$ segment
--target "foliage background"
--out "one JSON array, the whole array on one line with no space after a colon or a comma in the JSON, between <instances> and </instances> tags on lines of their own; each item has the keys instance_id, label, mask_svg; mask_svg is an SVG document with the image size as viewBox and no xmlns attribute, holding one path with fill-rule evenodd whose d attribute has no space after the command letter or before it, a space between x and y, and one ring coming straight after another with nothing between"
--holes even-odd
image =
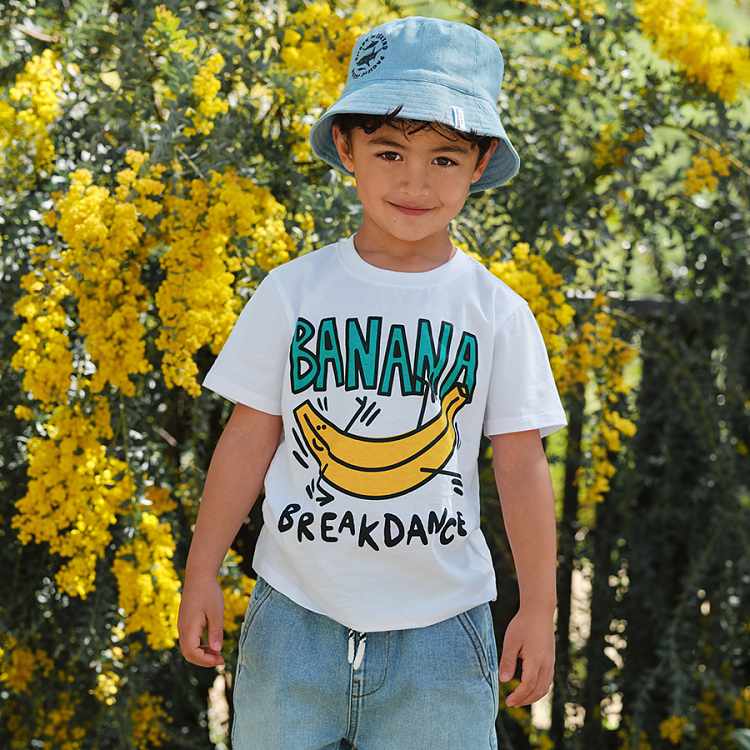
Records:
<instances>
[{"instance_id":1,"label":"foliage background","mask_svg":"<svg viewBox=\"0 0 750 750\"><path fill-rule=\"evenodd\" d=\"M225 402L197 388L246 297L270 267L357 229L355 187L314 160L305 142L312 116L337 98L353 42L363 30L402 12L436 13L475 25L496 38L507 61L501 111L524 164L511 185L473 197L454 225L454 239L529 299L545 336L569 416L569 429L547 443L558 494L560 545L557 678L548 709L502 711L497 727L504 748L734 748L733 729L750 726L748 508L750 501L749 197L747 3L725 3L736 38L717 28L693 0L620 2L479 0L397 8L378 3L318 5L202 0L198 3L82 0L0 0L0 562L5 574L0 595L0 745L12 748L209 748L226 744L225 726L208 715L208 692L218 675L185 664L174 645L179 583L207 462L229 413ZM257 504L225 563L227 653L236 637L251 583L250 560L258 522ZM501 588L495 610L499 638L514 611L518 591L491 481L484 482L483 508ZM223 682L231 695L231 659Z\"/></svg>"}]
</instances>

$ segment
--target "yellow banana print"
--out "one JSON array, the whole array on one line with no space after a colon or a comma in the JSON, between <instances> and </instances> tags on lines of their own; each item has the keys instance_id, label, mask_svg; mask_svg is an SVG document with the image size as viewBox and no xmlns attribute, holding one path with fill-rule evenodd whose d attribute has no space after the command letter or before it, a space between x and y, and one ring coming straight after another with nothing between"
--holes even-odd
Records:
<instances>
[{"instance_id":1,"label":"yellow banana print","mask_svg":"<svg viewBox=\"0 0 750 750\"><path fill-rule=\"evenodd\" d=\"M454 415L466 403L467 391L465 384L457 384L442 397L440 413L420 427L400 435L376 438L347 434L320 414L308 399L294 410L295 417L306 443L320 467L320 474L329 484L353 496L374 499L386 499L406 493L424 484L445 466L453 452L456 440Z\"/></svg>"}]
</instances>

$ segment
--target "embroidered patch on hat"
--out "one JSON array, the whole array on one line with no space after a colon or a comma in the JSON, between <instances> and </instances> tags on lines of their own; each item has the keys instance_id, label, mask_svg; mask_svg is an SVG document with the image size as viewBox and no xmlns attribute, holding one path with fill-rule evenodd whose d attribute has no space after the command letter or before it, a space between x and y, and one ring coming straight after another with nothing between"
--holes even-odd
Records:
<instances>
[{"instance_id":1,"label":"embroidered patch on hat","mask_svg":"<svg viewBox=\"0 0 750 750\"><path fill-rule=\"evenodd\" d=\"M365 75L370 73L382 63L385 58L385 53L388 48L388 43L386 37L381 33L375 33L365 38L362 45L354 58L351 73L351 77L356 80Z\"/></svg>"},{"instance_id":2,"label":"embroidered patch on hat","mask_svg":"<svg viewBox=\"0 0 750 750\"><path fill-rule=\"evenodd\" d=\"M459 107L452 107L453 119L453 127L458 130L462 131L466 130L464 114L463 108Z\"/></svg>"}]
</instances>

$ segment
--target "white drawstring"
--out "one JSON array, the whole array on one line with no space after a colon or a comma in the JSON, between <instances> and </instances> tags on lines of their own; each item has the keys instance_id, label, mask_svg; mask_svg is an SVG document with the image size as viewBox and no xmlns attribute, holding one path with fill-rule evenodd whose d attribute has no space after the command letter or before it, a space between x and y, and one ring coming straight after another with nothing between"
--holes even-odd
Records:
<instances>
[{"instance_id":1,"label":"white drawstring","mask_svg":"<svg viewBox=\"0 0 750 750\"><path fill-rule=\"evenodd\" d=\"M360 642L355 655L355 632L353 629L349 629L348 656L348 662L353 665L353 670L358 670L362 663L364 656L366 641L366 633L360 633Z\"/></svg>"}]
</instances>

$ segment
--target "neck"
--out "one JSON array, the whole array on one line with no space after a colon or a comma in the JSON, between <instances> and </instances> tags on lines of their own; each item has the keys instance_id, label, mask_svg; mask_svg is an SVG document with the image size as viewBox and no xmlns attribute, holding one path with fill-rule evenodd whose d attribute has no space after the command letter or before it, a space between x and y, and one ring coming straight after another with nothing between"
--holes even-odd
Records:
<instances>
[{"instance_id":1,"label":"neck","mask_svg":"<svg viewBox=\"0 0 750 750\"><path fill-rule=\"evenodd\" d=\"M415 241L400 240L394 237L378 238L363 225L354 237L354 245L357 252L363 260L373 266L387 270L410 273L416 273L430 271L450 261L456 251L450 240L447 231Z\"/></svg>"}]
</instances>

